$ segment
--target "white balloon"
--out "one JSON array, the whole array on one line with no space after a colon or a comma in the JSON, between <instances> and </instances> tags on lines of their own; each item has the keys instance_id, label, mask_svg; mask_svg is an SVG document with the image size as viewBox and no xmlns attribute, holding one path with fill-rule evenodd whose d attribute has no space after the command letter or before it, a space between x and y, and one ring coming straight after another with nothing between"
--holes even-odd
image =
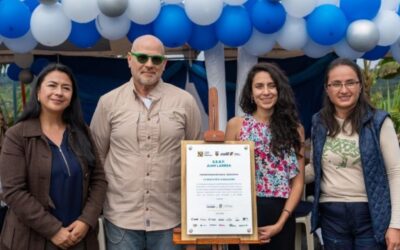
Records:
<instances>
[{"instance_id":1,"label":"white balloon","mask_svg":"<svg viewBox=\"0 0 400 250\"><path fill-rule=\"evenodd\" d=\"M259 56L264 54L272 50L276 42L277 33L267 34L259 32L257 29L253 28L253 31L251 36L249 40L243 46L243 47L250 55Z\"/></svg>"},{"instance_id":2,"label":"white balloon","mask_svg":"<svg viewBox=\"0 0 400 250\"><path fill-rule=\"evenodd\" d=\"M51 5L47 5L41 4L33 11L31 19L31 27L32 33L35 39L40 43L47 46L51 47L59 45L63 43L68 37L71 31L72 26L71 21L65 14L62 7L61 3L56 3Z\"/></svg>"},{"instance_id":3,"label":"white balloon","mask_svg":"<svg viewBox=\"0 0 400 250\"><path fill-rule=\"evenodd\" d=\"M109 40L115 40L125 37L128 32L130 28L131 21L124 15L117 17L112 18L104 15L100 13L96 20L96 27L99 32L102 36L103 37Z\"/></svg>"},{"instance_id":4,"label":"white balloon","mask_svg":"<svg viewBox=\"0 0 400 250\"><path fill-rule=\"evenodd\" d=\"M138 24L142 24L143 25L148 24L155 20L160 12L161 6L160 0L129 0L128 9L127 7L126 15L127 15L129 19Z\"/></svg>"},{"instance_id":5,"label":"white balloon","mask_svg":"<svg viewBox=\"0 0 400 250\"><path fill-rule=\"evenodd\" d=\"M318 0L282 0L282 4L289 15L293 16L294 17L303 17L311 13L315 7L317 2L316 1Z\"/></svg>"},{"instance_id":6,"label":"white balloon","mask_svg":"<svg viewBox=\"0 0 400 250\"><path fill-rule=\"evenodd\" d=\"M400 17L396 12L387 10L383 10L378 13L378 14L373 20L377 26L379 31L380 36L379 37L378 45L385 46L391 45L392 44L396 41L397 41L400 36Z\"/></svg>"},{"instance_id":7,"label":"white balloon","mask_svg":"<svg viewBox=\"0 0 400 250\"><path fill-rule=\"evenodd\" d=\"M319 58L324 56L332 51L332 47L330 46L324 46L316 43L311 39L309 38L306 44L302 49L305 55L312 58Z\"/></svg>"},{"instance_id":8,"label":"white balloon","mask_svg":"<svg viewBox=\"0 0 400 250\"><path fill-rule=\"evenodd\" d=\"M246 2L248 1L246 0L224 0L225 3L229 5L241 5L245 3Z\"/></svg>"},{"instance_id":9,"label":"white balloon","mask_svg":"<svg viewBox=\"0 0 400 250\"><path fill-rule=\"evenodd\" d=\"M380 11L385 10L391 10L397 12L397 11L399 7L399 0L381 0L381 2Z\"/></svg>"},{"instance_id":10,"label":"white balloon","mask_svg":"<svg viewBox=\"0 0 400 250\"><path fill-rule=\"evenodd\" d=\"M347 58L353 60L362 57L362 54L363 56L364 52L359 52L352 49L348 44L346 40L346 37L339 42L333 45L334 50L337 55L342 58Z\"/></svg>"},{"instance_id":11,"label":"white balloon","mask_svg":"<svg viewBox=\"0 0 400 250\"><path fill-rule=\"evenodd\" d=\"M25 69L30 67L33 62L34 58L32 54L30 53L26 53L20 54L22 53L17 53L15 54L14 55L14 61L21 69Z\"/></svg>"},{"instance_id":12,"label":"white balloon","mask_svg":"<svg viewBox=\"0 0 400 250\"><path fill-rule=\"evenodd\" d=\"M164 3L169 4L175 4L182 3L182 0L164 0Z\"/></svg>"},{"instance_id":13,"label":"white balloon","mask_svg":"<svg viewBox=\"0 0 400 250\"><path fill-rule=\"evenodd\" d=\"M400 63L400 40L399 40L391 46L391 50L392 56L396 61Z\"/></svg>"},{"instance_id":14,"label":"white balloon","mask_svg":"<svg viewBox=\"0 0 400 250\"><path fill-rule=\"evenodd\" d=\"M337 6L339 6L339 0L318 0L316 1L316 5L315 7L322 5L329 4Z\"/></svg>"},{"instance_id":15,"label":"white balloon","mask_svg":"<svg viewBox=\"0 0 400 250\"><path fill-rule=\"evenodd\" d=\"M98 6L101 13L109 17L117 17L123 15L127 9L127 8L129 4L128 0L97 0Z\"/></svg>"},{"instance_id":16,"label":"white balloon","mask_svg":"<svg viewBox=\"0 0 400 250\"><path fill-rule=\"evenodd\" d=\"M72 20L79 23L86 23L95 19L100 12L97 2L97 0L63 0L62 3L63 8L66 15Z\"/></svg>"},{"instance_id":17,"label":"white balloon","mask_svg":"<svg viewBox=\"0 0 400 250\"><path fill-rule=\"evenodd\" d=\"M31 30L29 30L24 36L17 38L13 39L5 38L3 36L3 41L6 47L12 51L16 53L26 53L32 50L36 47L38 43L33 36Z\"/></svg>"},{"instance_id":18,"label":"white balloon","mask_svg":"<svg viewBox=\"0 0 400 250\"><path fill-rule=\"evenodd\" d=\"M278 31L277 41L282 48L288 50L296 50L300 49L304 47L308 39L307 37L306 24L305 20L302 18L293 17L288 15L285 22L284 26Z\"/></svg>"},{"instance_id":19,"label":"white balloon","mask_svg":"<svg viewBox=\"0 0 400 250\"><path fill-rule=\"evenodd\" d=\"M220 16L222 12L223 8L223 0L185 0L185 11L189 19L195 23L199 25L209 25L215 22Z\"/></svg>"},{"instance_id":20,"label":"white balloon","mask_svg":"<svg viewBox=\"0 0 400 250\"><path fill-rule=\"evenodd\" d=\"M346 40L350 47L357 51L364 52L368 51L376 47L380 37L378 28L375 23L369 20L365 19L361 19L352 22L348 27L346 34Z\"/></svg>"}]
</instances>

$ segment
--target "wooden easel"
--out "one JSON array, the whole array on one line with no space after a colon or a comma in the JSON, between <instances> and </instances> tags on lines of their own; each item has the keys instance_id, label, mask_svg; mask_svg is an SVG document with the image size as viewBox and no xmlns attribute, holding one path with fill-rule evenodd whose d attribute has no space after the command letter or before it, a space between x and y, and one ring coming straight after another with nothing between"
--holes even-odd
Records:
<instances>
[{"instance_id":1,"label":"wooden easel","mask_svg":"<svg viewBox=\"0 0 400 250\"><path fill-rule=\"evenodd\" d=\"M218 101L218 97L217 88L213 87L209 89L209 104L208 102L209 108L209 130L205 131L204 136L204 141L209 142L221 142L225 141L225 136L224 132L219 130L219 122Z\"/></svg>"},{"instance_id":2,"label":"wooden easel","mask_svg":"<svg viewBox=\"0 0 400 250\"><path fill-rule=\"evenodd\" d=\"M212 250L224 250L224 245L231 244L238 244L240 249L241 250L248 250L249 248L248 244L256 244L261 242L258 240L243 240L238 237L228 237L202 238L197 238L193 240L182 240L182 235L181 228L175 228L173 231L173 240L174 244L179 244L186 245L186 250L196 250L196 245L212 245ZM219 124L218 101L218 96L217 89L213 87L209 89L209 129L204 134L204 141L209 142L225 142L225 136L224 132L219 130Z\"/></svg>"}]
</instances>

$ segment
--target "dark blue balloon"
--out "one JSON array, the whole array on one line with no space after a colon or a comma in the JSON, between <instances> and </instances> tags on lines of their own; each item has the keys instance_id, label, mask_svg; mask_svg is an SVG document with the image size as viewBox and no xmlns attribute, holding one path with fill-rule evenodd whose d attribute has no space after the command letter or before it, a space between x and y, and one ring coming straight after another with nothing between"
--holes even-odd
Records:
<instances>
[{"instance_id":1,"label":"dark blue balloon","mask_svg":"<svg viewBox=\"0 0 400 250\"><path fill-rule=\"evenodd\" d=\"M192 23L187 16L184 9L180 5L171 4L169 5L165 5L162 7L160 12L153 24L154 35L156 36L163 42L165 46L172 48L181 46L185 44L188 40L191 34L192 27Z\"/></svg>"},{"instance_id":2,"label":"dark blue balloon","mask_svg":"<svg viewBox=\"0 0 400 250\"><path fill-rule=\"evenodd\" d=\"M376 46L375 48L365 53L362 57L363 58L369 60L377 60L384 57L388 52L390 48L390 46Z\"/></svg>"},{"instance_id":3,"label":"dark blue balloon","mask_svg":"<svg viewBox=\"0 0 400 250\"><path fill-rule=\"evenodd\" d=\"M139 24L132 22L131 21L131 25L129 31L127 35L128 38L132 43L137 37L148 34L153 34L153 25L152 23L144 25Z\"/></svg>"},{"instance_id":4,"label":"dark blue balloon","mask_svg":"<svg viewBox=\"0 0 400 250\"><path fill-rule=\"evenodd\" d=\"M10 64L7 70L7 74L8 78L9 78L14 81L19 81L19 74L21 71L22 70L17 64L13 63L11 64Z\"/></svg>"},{"instance_id":5,"label":"dark blue balloon","mask_svg":"<svg viewBox=\"0 0 400 250\"><path fill-rule=\"evenodd\" d=\"M224 8L220 17L216 23L216 33L217 37L220 41L226 45L233 47L238 47L246 43L249 39L252 33L252 24L248 13L246 9L242 6L234 6L226 5Z\"/></svg>"},{"instance_id":6,"label":"dark blue balloon","mask_svg":"<svg viewBox=\"0 0 400 250\"><path fill-rule=\"evenodd\" d=\"M44 58L37 58L39 59L35 59L30 68L32 73L36 75L37 75L50 63L48 59Z\"/></svg>"},{"instance_id":7,"label":"dark blue balloon","mask_svg":"<svg viewBox=\"0 0 400 250\"><path fill-rule=\"evenodd\" d=\"M194 24L192 28L192 32L190 37L188 43L193 49L200 50L207 50L212 48L218 43L218 39L215 32L215 27L214 25L204 26Z\"/></svg>"},{"instance_id":8,"label":"dark blue balloon","mask_svg":"<svg viewBox=\"0 0 400 250\"><path fill-rule=\"evenodd\" d=\"M39 1L37 0L25 0L22 2L26 5L27 5L31 12L33 12L35 8L39 5Z\"/></svg>"},{"instance_id":9,"label":"dark blue balloon","mask_svg":"<svg viewBox=\"0 0 400 250\"><path fill-rule=\"evenodd\" d=\"M72 29L70 34L68 38L69 41L78 47L83 48L88 48L92 47L98 42L101 37L101 36L97 30L95 20L92 21L87 23L81 23L73 22L72 20Z\"/></svg>"},{"instance_id":10,"label":"dark blue balloon","mask_svg":"<svg viewBox=\"0 0 400 250\"><path fill-rule=\"evenodd\" d=\"M323 45L327 46L332 45L340 41L346 34L347 28L349 24L343 12L337 6L333 5L325 4L327 5L321 5L314 9L312 13L306 18L306 25L307 31L311 39L317 43Z\"/></svg>"},{"instance_id":11,"label":"dark blue balloon","mask_svg":"<svg viewBox=\"0 0 400 250\"><path fill-rule=\"evenodd\" d=\"M0 2L0 35L11 39L20 37L24 35L29 31L30 27L31 12L27 6L18 0L4 0Z\"/></svg>"},{"instance_id":12,"label":"dark blue balloon","mask_svg":"<svg viewBox=\"0 0 400 250\"><path fill-rule=\"evenodd\" d=\"M286 17L286 12L284 8L281 3L277 2L273 2L264 0L258 0L253 6L250 12L251 18L253 24L256 29L263 33L268 33L266 34L274 33L281 29L285 23Z\"/></svg>"},{"instance_id":13,"label":"dark blue balloon","mask_svg":"<svg viewBox=\"0 0 400 250\"><path fill-rule=\"evenodd\" d=\"M343 11L349 22L360 19L373 19L377 14L380 8L381 4L381 0L367 0L369 1L361 0L340 0L340 7Z\"/></svg>"}]
</instances>

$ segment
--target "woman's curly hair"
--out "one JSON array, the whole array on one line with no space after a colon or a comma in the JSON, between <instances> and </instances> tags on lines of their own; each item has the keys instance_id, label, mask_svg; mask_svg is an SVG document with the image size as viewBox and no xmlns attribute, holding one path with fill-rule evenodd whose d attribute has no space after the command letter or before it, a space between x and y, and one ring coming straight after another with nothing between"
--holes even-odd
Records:
<instances>
[{"instance_id":1,"label":"woman's curly hair","mask_svg":"<svg viewBox=\"0 0 400 250\"><path fill-rule=\"evenodd\" d=\"M298 128L301 124L295 102L295 98L287 77L281 69L277 65L270 63L258 63L252 67L247 76L247 78L241 94L240 102L240 106L245 113L252 114L257 110L257 105L253 102L252 86L253 80L256 74L260 72L265 72L269 73L277 88L278 96L270 122L270 127L272 135L271 146L271 150L275 155L279 155L285 152L289 152L293 147L297 155L299 155L302 143L299 135Z\"/></svg>"}]
</instances>

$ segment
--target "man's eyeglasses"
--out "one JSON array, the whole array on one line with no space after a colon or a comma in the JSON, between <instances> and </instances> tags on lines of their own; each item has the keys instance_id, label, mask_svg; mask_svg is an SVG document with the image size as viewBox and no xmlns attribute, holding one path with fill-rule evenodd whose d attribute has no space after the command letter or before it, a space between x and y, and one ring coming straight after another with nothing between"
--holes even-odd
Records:
<instances>
[{"instance_id":1,"label":"man's eyeglasses","mask_svg":"<svg viewBox=\"0 0 400 250\"><path fill-rule=\"evenodd\" d=\"M129 52L130 55L135 56L138 62L142 64L146 64L150 57L152 64L157 65L158 65L162 64L165 59L166 58L162 55L148 55L143 53Z\"/></svg>"},{"instance_id":2,"label":"man's eyeglasses","mask_svg":"<svg viewBox=\"0 0 400 250\"><path fill-rule=\"evenodd\" d=\"M338 81L334 81L330 83L327 84L327 86L333 89L338 90L342 88L342 86L346 87L347 89L351 89L355 87L355 86L361 82L354 80L349 80L344 82Z\"/></svg>"}]
</instances>

